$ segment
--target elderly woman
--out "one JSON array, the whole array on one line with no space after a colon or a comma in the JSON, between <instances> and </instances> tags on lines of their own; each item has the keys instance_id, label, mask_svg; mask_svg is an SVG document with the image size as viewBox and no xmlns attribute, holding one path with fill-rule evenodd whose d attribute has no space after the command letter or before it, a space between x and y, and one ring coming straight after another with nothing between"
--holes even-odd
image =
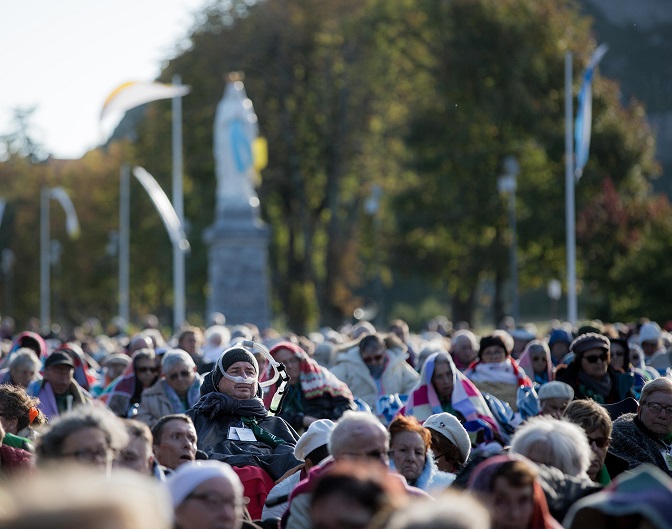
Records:
<instances>
[{"instance_id":1,"label":"elderly woman","mask_svg":"<svg viewBox=\"0 0 672 529\"><path fill-rule=\"evenodd\" d=\"M492 520L491 529L558 529L562 527L550 514L544 493L537 479L537 473L533 464L524 458L514 455L499 455L487 459L476 467L470 479L469 487L484 503L490 512Z\"/></svg>"},{"instance_id":2,"label":"elderly woman","mask_svg":"<svg viewBox=\"0 0 672 529\"><path fill-rule=\"evenodd\" d=\"M574 398L574 391L571 386L563 382L555 381L551 381L540 388L538 393L539 407L539 415L548 415L557 419L561 419L565 410L569 404Z\"/></svg>"},{"instance_id":3,"label":"elderly woman","mask_svg":"<svg viewBox=\"0 0 672 529\"><path fill-rule=\"evenodd\" d=\"M457 368L461 371L466 370L477 357L478 347L478 342L473 332L467 329L461 329L456 332L451 339L451 347L450 352Z\"/></svg>"},{"instance_id":4,"label":"elderly woman","mask_svg":"<svg viewBox=\"0 0 672 529\"><path fill-rule=\"evenodd\" d=\"M535 384L542 385L547 383L553 380L554 369L549 348L545 342L538 340L533 340L526 345L518 360L518 364Z\"/></svg>"},{"instance_id":5,"label":"elderly woman","mask_svg":"<svg viewBox=\"0 0 672 529\"><path fill-rule=\"evenodd\" d=\"M243 493L243 487L239 478L229 465L218 461L207 461L195 463L186 463L180 466L168 479L166 483L170 493L175 515L176 529L240 529L243 525L245 511Z\"/></svg>"},{"instance_id":6,"label":"elderly woman","mask_svg":"<svg viewBox=\"0 0 672 529\"><path fill-rule=\"evenodd\" d=\"M523 455L535 463L556 468L565 474L585 479L593 456L584 432L578 425L562 420L558 420L548 416L538 416L531 418L517 430L511 440L511 452Z\"/></svg>"},{"instance_id":7,"label":"elderly woman","mask_svg":"<svg viewBox=\"0 0 672 529\"><path fill-rule=\"evenodd\" d=\"M32 350L27 348L20 348L13 356L8 365L9 367L0 371L0 383L16 385L25 389L33 381L41 380L40 372L42 365Z\"/></svg>"},{"instance_id":8,"label":"elderly woman","mask_svg":"<svg viewBox=\"0 0 672 529\"><path fill-rule=\"evenodd\" d=\"M347 410L356 409L351 392L348 387L325 368L320 366L299 346L290 342L283 341L272 347L270 353L276 361L285 365L290 379L280 416L284 419L298 432L302 432L313 422L319 419L329 419L335 421ZM278 386L274 386L264 399L265 406L269 407Z\"/></svg>"},{"instance_id":9,"label":"elderly woman","mask_svg":"<svg viewBox=\"0 0 672 529\"><path fill-rule=\"evenodd\" d=\"M206 375L201 390L201 398L188 413L192 418L198 437L198 447L207 453L210 459L222 460L234 467L257 467L265 471L275 481L301 463L294 456L294 447L299 437L292 427L281 417L270 416L260 396L258 365L250 346L243 345L247 343L261 348L253 342L243 342L224 351L211 372Z\"/></svg>"},{"instance_id":10,"label":"elderly woman","mask_svg":"<svg viewBox=\"0 0 672 529\"><path fill-rule=\"evenodd\" d=\"M310 527L314 529L340 529L344 528L359 529L373 529L387 526L386 522L391 515L408 503L408 495L400 481L389 478L386 467L370 461L339 461L317 478L310 504Z\"/></svg>"},{"instance_id":11,"label":"elderly woman","mask_svg":"<svg viewBox=\"0 0 672 529\"><path fill-rule=\"evenodd\" d=\"M103 407L89 406L83 406L61 416L52 423L40 437L36 447L39 466L55 462L71 461L84 465L95 467L104 472L109 473L116 453L128 444L128 435L124 426L120 419Z\"/></svg>"},{"instance_id":12,"label":"elderly woman","mask_svg":"<svg viewBox=\"0 0 672 529\"><path fill-rule=\"evenodd\" d=\"M29 396L24 389L14 385L4 384L0 386L0 421L7 435L3 443L13 446L26 449L24 439L34 441L37 435L35 429L46 424L47 420L43 413L38 409L39 399ZM17 444L11 444L12 436L16 437Z\"/></svg>"},{"instance_id":13,"label":"elderly woman","mask_svg":"<svg viewBox=\"0 0 672 529\"><path fill-rule=\"evenodd\" d=\"M571 422L580 426L585 432L592 451L591 464L587 471L589 478L595 482L606 485L612 481L605 465L608 449L611 441L612 421L605 408L591 400L578 400L570 403L565 412L565 418Z\"/></svg>"},{"instance_id":14,"label":"elderly woman","mask_svg":"<svg viewBox=\"0 0 672 529\"><path fill-rule=\"evenodd\" d=\"M567 366L559 366L556 372L556 380L569 384L574 390L576 399L590 398L600 404L609 404L618 402L627 397L634 383L633 373L618 373L610 365L610 342L607 337L596 333L589 332L581 335L574 340L570 346L570 352L575 354L572 362Z\"/></svg>"},{"instance_id":15,"label":"elderly woman","mask_svg":"<svg viewBox=\"0 0 672 529\"><path fill-rule=\"evenodd\" d=\"M438 470L456 475L467 462L471 451L471 441L468 433L456 417L444 412L430 416L422 425L431 432L431 447Z\"/></svg>"},{"instance_id":16,"label":"elderly woman","mask_svg":"<svg viewBox=\"0 0 672 529\"><path fill-rule=\"evenodd\" d=\"M660 377L646 384L642 391L637 412L623 415L613 422L611 450L617 455L627 460L631 469L635 468L644 463L651 463L672 476L672 458L669 437L672 433L672 379L668 377Z\"/></svg>"},{"instance_id":17,"label":"elderly woman","mask_svg":"<svg viewBox=\"0 0 672 529\"><path fill-rule=\"evenodd\" d=\"M152 349L144 348L133 353L132 360L120 377L104 390L98 399L105 403L117 416L126 417L140 404L142 392L150 387L158 380L159 372L156 353Z\"/></svg>"},{"instance_id":18,"label":"elderly woman","mask_svg":"<svg viewBox=\"0 0 672 529\"><path fill-rule=\"evenodd\" d=\"M481 393L473 383L455 367L452 357L445 352L439 352L428 357L423 366L419 383L409 396L400 414L413 416L422 422L435 413L447 412L455 416L463 423L480 420L491 427L493 432L498 432L498 424L489 409Z\"/></svg>"},{"instance_id":19,"label":"elderly woman","mask_svg":"<svg viewBox=\"0 0 672 529\"><path fill-rule=\"evenodd\" d=\"M186 352L178 349L166 352L162 358L161 365L162 377L152 386L143 391L140 404L136 418L151 427L163 416L173 414L184 413L194 405L200 398L201 377L196 372L196 365L192 357Z\"/></svg>"},{"instance_id":20,"label":"elderly woman","mask_svg":"<svg viewBox=\"0 0 672 529\"><path fill-rule=\"evenodd\" d=\"M1 361L0 364L4 367L8 366L16 353L21 349L27 349L33 352L38 360L43 361L47 355L47 347L45 341L41 336L34 332L26 331L27 332L20 333L14 340L8 356Z\"/></svg>"},{"instance_id":21,"label":"elderly woman","mask_svg":"<svg viewBox=\"0 0 672 529\"><path fill-rule=\"evenodd\" d=\"M399 415L390 424L388 428L390 433L390 466L405 478L408 484L429 492L441 492L454 481L455 476L438 470L431 448L432 435L429 430L421 425L416 418Z\"/></svg>"},{"instance_id":22,"label":"elderly woman","mask_svg":"<svg viewBox=\"0 0 672 529\"><path fill-rule=\"evenodd\" d=\"M532 383L530 379L511 356L512 345L512 338L503 331L496 331L491 334L482 338L479 346L478 359L465 371L465 375L482 391L490 393L499 399L509 404L513 410L517 411L517 391L519 386L531 387Z\"/></svg>"}]
</instances>

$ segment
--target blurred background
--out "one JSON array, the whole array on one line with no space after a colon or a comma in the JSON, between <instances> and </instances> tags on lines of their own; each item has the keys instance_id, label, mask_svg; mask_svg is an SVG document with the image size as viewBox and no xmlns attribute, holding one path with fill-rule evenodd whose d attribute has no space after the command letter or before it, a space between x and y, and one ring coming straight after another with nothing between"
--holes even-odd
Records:
<instances>
[{"instance_id":1,"label":"blurred background","mask_svg":"<svg viewBox=\"0 0 672 529\"><path fill-rule=\"evenodd\" d=\"M578 94L582 73L598 43L610 45L593 81L593 113L590 158L576 187L576 239L580 318L627 321L643 316L662 322L670 320L672 223L672 82L672 5L669 1L539 0L223 0L202 3L191 15L185 33L159 63L156 80L169 83L176 73L192 92L183 98L184 212L192 252L186 258L186 318L195 325L206 322L207 252L201 234L214 220L216 183L212 147L213 119L229 71L241 71L268 145L268 161L257 186L262 217L271 229L270 269L274 326L299 332L360 318L383 323L401 317L417 328L438 314L476 326L493 326L512 311L510 246L516 240L520 320L538 322L566 318L566 259L564 154L564 56L572 52L574 97ZM0 195L6 202L0 230L0 314L14 317L18 327L39 314L39 189L60 186L68 192L80 219L81 237L68 239L63 210L51 210L51 320L67 328L93 317L109 322L118 312L119 169L124 162L144 166L171 196L171 102L165 99L128 111L104 142L74 159L57 155L41 139L30 107L16 108L0 128ZM172 245L149 198L134 180L131 184L131 320L154 312L164 325L172 325ZM509 157L518 163L514 234L508 197L497 189ZM114 86L97 95L100 105ZM63 136L74 125L59 123Z\"/></svg>"}]
</instances>

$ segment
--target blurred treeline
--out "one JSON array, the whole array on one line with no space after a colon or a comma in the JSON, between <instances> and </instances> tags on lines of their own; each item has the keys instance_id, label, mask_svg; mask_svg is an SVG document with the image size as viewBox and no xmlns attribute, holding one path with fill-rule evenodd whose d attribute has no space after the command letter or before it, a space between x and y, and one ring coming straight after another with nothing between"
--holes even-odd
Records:
<instances>
[{"instance_id":1,"label":"blurred treeline","mask_svg":"<svg viewBox=\"0 0 672 529\"><path fill-rule=\"evenodd\" d=\"M564 54L573 52L574 92L595 45L589 19L581 16L572 1L548 0L268 0L259 2L220 0L199 16L190 40L165 67L159 80L169 82L176 73L193 91L183 99L185 213L193 250L187 259L187 309L192 323L203 321L207 288L207 249L202 241L203 230L213 222L215 185L212 132L215 108L223 94L226 72L241 71L269 146L269 159L258 189L263 217L271 228L270 269L274 312L278 324L300 331L349 319L356 307L377 305L379 319L403 315L417 328L426 316L421 307L444 309L452 320L474 321L483 302L495 320L508 313L509 241L507 201L496 191L504 157L514 154L520 165L516 209L521 292L543 290L551 278L565 278ZM19 136L5 139L7 158L0 166L0 182L8 205L0 232L0 246L14 250L14 269L4 274L0 308L22 322L39 312L39 189L60 184L69 191L83 226L80 240L68 241L60 208L52 207L52 236L64 244L59 267L52 273L53 319L75 324L90 315L109 320L117 312L117 269L113 232L118 229L119 166L124 161L144 166L171 196L171 103L163 100L129 113L117 131L132 130L131 140L118 133L106 147L89 152L81 160L34 163ZM672 210L666 199L652 195L651 182L657 175L653 138L640 103L621 104L618 84L597 74L593 87L593 132L590 160L576 190L577 222L577 266L583 314L596 319L625 320L641 316L667 320L667 301L672 293L672 267L667 266L672 240ZM131 209L131 305L134 318L151 311L170 325L172 301L172 255L168 237L145 192L133 181ZM535 319L536 314L522 304L522 318Z\"/></svg>"}]
</instances>

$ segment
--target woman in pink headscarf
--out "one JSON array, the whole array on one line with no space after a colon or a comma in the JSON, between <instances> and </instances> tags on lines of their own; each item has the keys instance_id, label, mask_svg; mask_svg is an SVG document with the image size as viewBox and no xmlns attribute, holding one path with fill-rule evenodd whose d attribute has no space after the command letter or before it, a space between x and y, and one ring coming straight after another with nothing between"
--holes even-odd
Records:
<instances>
[{"instance_id":1,"label":"woman in pink headscarf","mask_svg":"<svg viewBox=\"0 0 672 529\"><path fill-rule=\"evenodd\" d=\"M320 419L329 419L335 421L347 410L356 409L352 395L347 385L334 376L330 371L318 364L299 346L293 343L285 341L277 344L270 349L270 353L276 361L285 365L290 379L280 416L292 425L297 432L303 431L314 421ZM264 397L265 405L269 406L277 388L276 384Z\"/></svg>"}]
</instances>

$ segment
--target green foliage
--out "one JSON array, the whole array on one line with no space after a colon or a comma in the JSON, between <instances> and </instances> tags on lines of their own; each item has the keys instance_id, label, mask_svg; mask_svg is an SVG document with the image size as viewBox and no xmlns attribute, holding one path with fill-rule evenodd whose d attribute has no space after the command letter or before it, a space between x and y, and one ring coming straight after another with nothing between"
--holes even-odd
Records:
<instances>
[{"instance_id":1,"label":"green foliage","mask_svg":"<svg viewBox=\"0 0 672 529\"><path fill-rule=\"evenodd\" d=\"M385 287L389 313L420 322L450 301L453 319L472 321L483 282L496 286L491 301L496 319L505 312L503 285L509 275L508 250L511 239L505 198L498 195L497 182L504 156L515 154L520 164L516 208L521 290L542 289L550 278L565 276L564 123L564 53L573 51L575 88L593 47L588 19L580 17L573 4L558 0L219 0L205 10L192 32L190 45L165 67L160 80L170 82L175 73L193 89L183 100L185 214L193 250L187 259L187 313L203 314L207 284L207 250L200 236L214 219L216 182L212 146L213 119L229 71L241 71L269 146L269 162L258 189L264 219L271 228L270 266L275 320L300 333L319 324L337 325L363 303L364 294ZM56 308L73 323L90 314L109 319L116 311L116 257L106 254L110 230L118 229L119 168L124 160L145 167L171 195L171 104L162 100L146 106L133 146L114 142L108 151L93 151L79 161L32 165L24 152L5 147L6 161L0 164L0 182L10 203L0 237L16 254L16 318L21 321L37 312L39 188L61 184L71 195L83 227L81 240L72 242L65 238L62 213L52 208L52 234L65 245L61 269L53 278ZM620 105L617 85L598 76L594 83L592 155L577 189L578 269L592 300L591 317L633 317L655 303L657 287L650 272L670 236L666 205L651 200L650 180L657 175L653 139L640 104ZM172 248L158 215L137 182L131 184L131 302L134 316L152 311L168 322L172 304ZM409 314L409 308L397 303L401 271L436 290L436 297ZM364 206L375 185L383 197L375 213ZM638 296L631 289L644 281L647 285Z\"/></svg>"}]
</instances>

